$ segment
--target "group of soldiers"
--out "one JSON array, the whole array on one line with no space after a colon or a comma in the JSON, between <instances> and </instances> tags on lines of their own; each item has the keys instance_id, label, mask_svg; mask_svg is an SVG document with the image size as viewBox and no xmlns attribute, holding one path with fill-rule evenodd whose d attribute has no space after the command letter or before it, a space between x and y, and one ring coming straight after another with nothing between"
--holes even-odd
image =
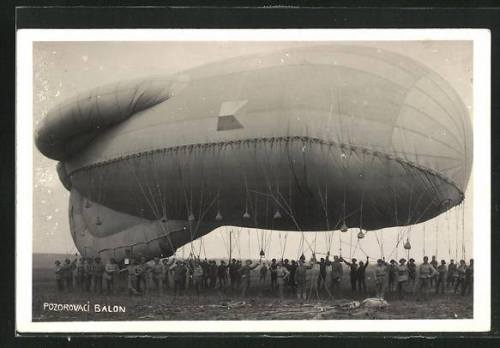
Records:
<instances>
[{"instance_id":1,"label":"group of soldiers","mask_svg":"<svg viewBox=\"0 0 500 348\"><path fill-rule=\"evenodd\" d=\"M85 257L73 261L66 259L62 265L60 261L55 262L55 269L57 288L61 291L72 291L75 287L78 291L114 294L116 280L120 273L126 273L128 293L132 295L144 295L151 291L162 294L168 289L172 289L174 296L184 295L187 290L199 296L202 291L216 289L224 291L230 289L233 294L239 293L246 298L251 285L253 271L258 272L258 286L260 295L267 289L281 298L291 296L303 299L325 292L331 297L342 297L341 283L344 276L344 268L347 268L350 282L351 294L367 295L366 276L369 257L363 262L353 258L348 261L342 257L334 256L332 261L328 252L326 258L322 258L318 261L314 253L309 261L302 255L298 261L285 259L278 261L274 258L269 262L247 260L243 262L233 258L228 262L203 259L195 256L185 260L170 258L155 258L149 262L143 257L126 260L120 265L112 258L105 263L98 257L93 258ZM373 268L376 297L384 298L386 292L395 293L401 298L408 294L417 293L421 299L427 299L428 293L433 290L437 293L451 292L466 295L471 294L473 285L473 258L468 265L462 259L458 264L452 259L448 265L444 259L439 264L435 256L429 261L426 255L418 266L413 259L407 260L403 258L398 261L392 260L378 259Z\"/></svg>"}]
</instances>

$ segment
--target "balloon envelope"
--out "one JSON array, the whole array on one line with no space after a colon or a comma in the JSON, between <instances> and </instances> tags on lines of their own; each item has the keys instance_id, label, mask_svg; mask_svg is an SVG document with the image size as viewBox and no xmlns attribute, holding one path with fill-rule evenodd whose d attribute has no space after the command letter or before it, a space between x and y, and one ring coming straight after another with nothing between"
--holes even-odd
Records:
<instances>
[{"instance_id":1,"label":"balloon envelope","mask_svg":"<svg viewBox=\"0 0 500 348\"><path fill-rule=\"evenodd\" d=\"M78 248L93 253L110 253L119 258L138 249L146 256L172 253L178 247L222 225L247 226L270 229L313 231L357 227L368 230L419 223L431 219L461 202L469 178L472 160L472 134L469 116L456 92L437 74L409 58L378 49L343 45L328 45L238 58L197 68L172 76L124 82L83 93L51 110L37 131L36 143L41 153L60 161L58 172L65 187L71 190L70 215L72 234ZM90 209L84 201L92 202Z\"/></svg>"}]
</instances>

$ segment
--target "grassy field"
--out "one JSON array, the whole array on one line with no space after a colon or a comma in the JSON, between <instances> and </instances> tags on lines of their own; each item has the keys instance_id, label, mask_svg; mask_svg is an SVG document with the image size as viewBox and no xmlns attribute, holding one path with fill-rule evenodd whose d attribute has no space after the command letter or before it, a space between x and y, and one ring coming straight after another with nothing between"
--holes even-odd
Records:
<instances>
[{"instance_id":1,"label":"grassy field","mask_svg":"<svg viewBox=\"0 0 500 348\"><path fill-rule=\"evenodd\" d=\"M126 274L120 274L114 295L88 293L76 291L57 293L53 270L48 268L33 268L33 321L137 320L264 320L275 319L279 320L310 319L454 319L473 318L472 296L462 296L449 293L442 295L430 295L427 301L419 300L416 295L406 294L404 300L399 300L397 294L389 293L385 296L389 304L385 309L360 308L349 310L340 309L340 305L354 300L361 301L366 298L374 296L374 283L371 269L367 268L367 294L351 294L348 275L343 276L342 294L337 294L334 299L325 291L320 292L318 297L314 291L307 291L310 295L309 300L299 300L288 294L282 302L270 289L269 281L263 288L259 286L258 271L253 271L251 288L246 298L241 298L241 291L233 291L229 288L222 290L212 289L204 290L198 298L193 291L187 290L183 296L174 297L172 289L166 290L162 296L153 291L143 296L128 296L126 289ZM44 303L71 304L90 304L89 312L61 311L53 311L44 309ZM94 304L103 305L117 305L125 307L125 312L107 313L94 311ZM316 275L314 271L308 271L308 285Z\"/></svg>"}]
</instances>

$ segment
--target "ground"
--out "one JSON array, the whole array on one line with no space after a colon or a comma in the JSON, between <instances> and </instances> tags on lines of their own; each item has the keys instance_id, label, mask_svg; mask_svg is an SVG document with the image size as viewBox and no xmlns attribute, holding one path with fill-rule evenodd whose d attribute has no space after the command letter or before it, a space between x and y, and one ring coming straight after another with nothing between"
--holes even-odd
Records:
<instances>
[{"instance_id":1,"label":"ground","mask_svg":"<svg viewBox=\"0 0 500 348\"><path fill-rule=\"evenodd\" d=\"M33 321L138 320L256 320L343 319L454 319L473 318L472 296L462 296L449 293L442 295L431 295L427 302L409 294L399 301L396 294L389 294L385 297L389 305L385 308L367 308L363 306L353 309L342 309L341 305L355 300L359 302L368 297L373 297L373 281L371 275L367 276L368 293L364 295L358 294L353 297L348 287L348 276L345 276L342 286L343 294L333 299L325 292L317 296L313 293L309 300L298 300L290 296L281 301L267 289L261 292L258 286L257 272L253 271L252 287L248 297L242 298L239 292L228 289L224 291L214 290L205 291L199 298L189 290L185 295L174 298L172 290L167 290L161 297L155 290L144 296L129 296L125 288L125 273L119 281L114 295L86 293L77 291L71 292L57 292L52 269L34 268L33 273ZM69 304L90 304L90 311L53 311L44 309L44 303ZM94 312L94 305L117 305L125 307L125 312Z\"/></svg>"}]
</instances>

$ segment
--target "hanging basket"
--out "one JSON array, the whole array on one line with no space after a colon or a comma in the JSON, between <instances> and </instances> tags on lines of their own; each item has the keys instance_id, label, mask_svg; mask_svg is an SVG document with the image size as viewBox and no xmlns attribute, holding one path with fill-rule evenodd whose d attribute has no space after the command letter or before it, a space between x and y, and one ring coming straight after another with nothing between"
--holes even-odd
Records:
<instances>
[{"instance_id":1,"label":"hanging basket","mask_svg":"<svg viewBox=\"0 0 500 348\"><path fill-rule=\"evenodd\" d=\"M260 254L260 256L261 258L265 256L265 253L263 249L261 249Z\"/></svg>"},{"instance_id":2,"label":"hanging basket","mask_svg":"<svg viewBox=\"0 0 500 348\"><path fill-rule=\"evenodd\" d=\"M273 218L276 219L281 219L282 217L279 210L277 210L274 215Z\"/></svg>"},{"instance_id":3,"label":"hanging basket","mask_svg":"<svg viewBox=\"0 0 500 348\"><path fill-rule=\"evenodd\" d=\"M300 257L301 262L302 261L305 261L306 258L304 254L302 253Z\"/></svg>"},{"instance_id":4,"label":"hanging basket","mask_svg":"<svg viewBox=\"0 0 500 348\"><path fill-rule=\"evenodd\" d=\"M363 239L365 236L365 234L361 231L360 230L357 236L358 239Z\"/></svg>"},{"instance_id":5,"label":"hanging basket","mask_svg":"<svg viewBox=\"0 0 500 348\"><path fill-rule=\"evenodd\" d=\"M218 211L216 216L215 219L217 221L221 221L223 218L222 213L221 215L220 211Z\"/></svg>"},{"instance_id":6,"label":"hanging basket","mask_svg":"<svg viewBox=\"0 0 500 348\"><path fill-rule=\"evenodd\" d=\"M245 211L244 215L243 213L243 218L246 219L250 219L251 216L250 215L248 212L249 211Z\"/></svg>"},{"instance_id":7,"label":"hanging basket","mask_svg":"<svg viewBox=\"0 0 500 348\"><path fill-rule=\"evenodd\" d=\"M348 228L345 222L343 222L342 227L341 225L340 231L345 233L346 232L348 231Z\"/></svg>"},{"instance_id":8,"label":"hanging basket","mask_svg":"<svg viewBox=\"0 0 500 348\"><path fill-rule=\"evenodd\" d=\"M411 245L408 239L407 239L404 245L404 249L409 250L411 249Z\"/></svg>"}]
</instances>

